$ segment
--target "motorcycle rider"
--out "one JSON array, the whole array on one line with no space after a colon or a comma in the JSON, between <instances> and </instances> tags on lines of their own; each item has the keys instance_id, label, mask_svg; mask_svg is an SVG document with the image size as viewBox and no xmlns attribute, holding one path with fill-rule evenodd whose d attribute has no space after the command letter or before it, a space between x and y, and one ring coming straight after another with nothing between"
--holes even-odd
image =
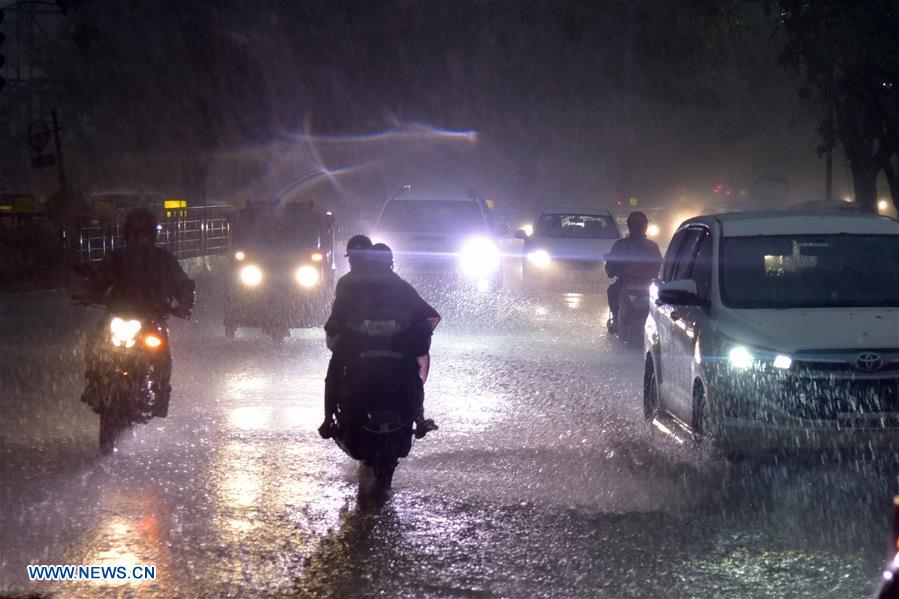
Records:
<instances>
[{"instance_id":1,"label":"motorcycle rider","mask_svg":"<svg viewBox=\"0 0 899 599\"><path fill-rule=\"evenodd\" d=\"M653 279L657 277L662 260L660 249L656 243L647 238L648 218L643 212L633 211L628 215L627 224L629 233L627 237L616 241L605 258L605 271L609 277L617 277L616 281L610 285L607 291L608 302L612 317L612 328L617 328L620 292L631 285L648 286Z\"/></svg>"},{"instance_id":2,"label":"motorcycle rider","mask_svg":"<svg viewBox=\"0 0 899 599\"><path fill-rule=\"evenodd\" d=\"M362 316L373 308L388 309L394 312L408 315L415 332L412 337L410 351L417 357L420 384L417 389L417 399L415 425L417 438L421 438L438 427L433 420L424 418L423 404L424 398L423 385L427 378L430 362L429 352L431 335L442 317L421 298L412 286L393 271L393 255L389 247L379 242L364 251L362 263L343 278L344 284L338 286L331 315L325 325L328 347L334 352L326 381L325 419L318 432L324 438L332 437L335 432L335 419L339 394L338 387L344 361L341 356L352 348L342 347L340 334L343 323ZM350 278L353 272L360 273Z\"/></svg>"},{"instance_id":3,"label":"motorcycle rider","mask_svg":"<svg viewBox=\"0 0 899 599\"><path fill-rule=\"evenodd\" d=\"M195 282L190 279L170 252L155 245L159 228L155 215L147 209L137 207L126 215L122 228L125 247L114 250L88 276L87 300L104 305L111 311L134 313L161 321L170 313L180 318L188 319L194 303ZM156 354L158 361L154 366L158 375L155 390L157 400L154 405L154 416L166 417L171 391L170 379L172 366L171 355L167 349ZM90 406L95 399L92 392L93 370L98 342L96 337L89 343L86 378L87 384L82 400ZM177 302L172 309L172 301Z\"/></svg>"}]
</instances>

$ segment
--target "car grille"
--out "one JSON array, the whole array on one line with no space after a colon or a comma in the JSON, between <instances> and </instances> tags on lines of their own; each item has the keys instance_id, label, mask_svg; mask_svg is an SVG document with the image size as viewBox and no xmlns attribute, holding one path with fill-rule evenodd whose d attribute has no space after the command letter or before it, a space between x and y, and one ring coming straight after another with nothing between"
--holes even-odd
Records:
<instances>
[{"instance_id":1,"label":"car grille","mask_svg":"<svg viewBox=\"0 0 899 599\"><path fill-rule=\"evenodd\" d=\"M890 413L899 413L899 378L870 379L840 378L811 378L791 377L782 385L779 401L783 409L790 415L798 418L832 420L848 414L859 415Z\"/></svg>"}]
</instances>

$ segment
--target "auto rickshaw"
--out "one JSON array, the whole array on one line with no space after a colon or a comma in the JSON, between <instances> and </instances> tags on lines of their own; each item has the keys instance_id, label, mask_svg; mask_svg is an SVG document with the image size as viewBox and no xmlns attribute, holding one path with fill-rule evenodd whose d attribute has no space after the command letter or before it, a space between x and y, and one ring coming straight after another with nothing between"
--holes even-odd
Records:
<instances>
[{"instance_id":1,"label":"auto rickshaw","mask_svg":"<svg viewBox=\"0 0 899 599\"><path fill-rule=\"evenodd\" d=\"M312 202L246 201L231 218L231 243L224 298L224 325L226 338L233 338L238 328L259 328L277 341L287 337L291 328L319 326L324 322L335 286L334 218L331 213L320 210Z\"/></svg>"}]
</instances>

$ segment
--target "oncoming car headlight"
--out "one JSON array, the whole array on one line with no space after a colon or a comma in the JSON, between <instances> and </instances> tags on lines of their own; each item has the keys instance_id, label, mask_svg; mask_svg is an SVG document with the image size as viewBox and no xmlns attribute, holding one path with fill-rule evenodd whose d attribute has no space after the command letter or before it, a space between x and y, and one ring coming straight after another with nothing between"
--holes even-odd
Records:
<instances>
[{"instance_id":1,"label":"oncoming car headlight","mask_svg":"<svg viewBox=\"0 0 899 599\"><path fill-rule=\"evenodd\" d=\"M299 285L306 288L310 288L318 284L320 277L318 269L309 265L303 265L296 270L295 277Z\"/></svg>"},{"instance_id":2,"label":"oncoming car headlight","mask_svg":"<svg viewBox=\"0 0 899 599\"><path fill-rule=\"evenodd\" d=\"M482 276L491 274L498 270L500 266L500 253L498 247L491 240L481 237L468 240L462 247L460 253L460 266L463 273L472 276Z\"/></svg>"},{"instance_id":3,"label":"oncoming car headlight","mask_svg":"<svg viewBox=\"0 0 899 599\"><path fill-rule=\"evenodd\" d=\"M527 260L536 267L544 269L549 267L551 263L551 258L548 252L544 250L535 250L527 254Z\"/></svg>"},{"instance_id":4,"label":"oncoming car headlight","mask_svg":"<svg viewBox=\"0 0 899 599\"><path fill-rule=\"evenodd\" d=\"M252 287L259 285L261 283L263 276L262 270L257 265L246 265L240 271L240 280L246 285Z\"/></svg>"},{"instance_id":5,"label":"oncoming car headlight","mask_svg":"<svg viewBox=\"0 0 899 599\"><path fill-rule=\"evenodd\" d=\"M655 237L659 235L660 229L658 225L654 224L649 224L647 228L647 232L646 233L648 237Z\"/></svg>"},{"instance_id":6,"label":"oncoming car headlight","mask_svg":"<svg viewBox=\"0 0 899 599\"><path fill-rule=\"evenodd\" d=\"M110 340L112 344L118 347L123 346L127 348L132 348L135 344L135 340L141 328L141 323L137 320L125 320L115 316L110 323L110 331L111 333Z\"/></svg>"}]
</instances>

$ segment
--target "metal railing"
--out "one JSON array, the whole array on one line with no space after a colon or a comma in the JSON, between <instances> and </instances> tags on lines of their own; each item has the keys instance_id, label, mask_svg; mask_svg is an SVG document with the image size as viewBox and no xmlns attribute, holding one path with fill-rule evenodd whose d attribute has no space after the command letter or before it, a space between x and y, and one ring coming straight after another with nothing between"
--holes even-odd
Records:
<instances>
[{"instance_id":1,"label":"metal railing","mask_svg":"<svg viewBox=\"0 0 899 599\"><path fill-rule=\"evenodd\" d=\"M166 249L179 259L222 254L227 251L230 235L230 208L223 206L211 206L168 210L160 222L160 228L157 245ZM75 245L75 262L86 262L99 261L122 244L122 225L123 213L116 213L104 222L79 228Z\"/></svg>"}]
</instances>

